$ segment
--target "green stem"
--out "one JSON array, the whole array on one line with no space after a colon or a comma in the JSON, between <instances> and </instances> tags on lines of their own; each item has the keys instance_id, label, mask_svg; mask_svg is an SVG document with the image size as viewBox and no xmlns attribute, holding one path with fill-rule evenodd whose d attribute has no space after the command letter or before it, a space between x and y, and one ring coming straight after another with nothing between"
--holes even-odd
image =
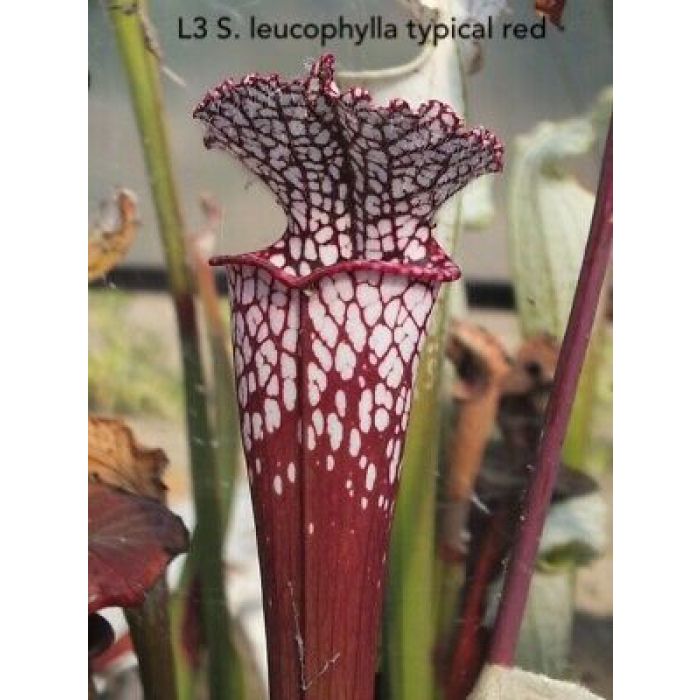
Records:
<instances>
[{"instance_id":1,"label":"green stem","mask_svg":"<svg viewBox=\"0 0 700 700\"><path fill-rule=\"evenodd\" d=\"M149 591L143 604L137 608L125 609L125 614L129 625L130 633L139 664L139 671L146 700L177 700L178 696L177 692L168 613L168 592L166 580L162 579Z\"/></svg>"},{"instance_id":2,"label":"green stem","mask_svg":"<svg viewBox=\"0 0 700 700\"><path fill-rule=\"evenodd\" d=\"M203 309L213 371L211 390L214 398L214 429L215 441L211 442L215 450L221 508L222 532L226 532L232 512L231 504L234 496L235 479L239 471L239 457L241 450L237 402L233 396L234 382L230 350L228 345L213 273L198 251L196 241L191 241L189 256L194 268ZM179 580L177 593L172 605L173 629L182 629L188 597L197 574L200 559L206 555L208 545L198 527L193 534L189 555ZM181 650L177 650L181 661L178 666L181 700L188 700L193 697L196 681ZM232 643L235 684L237 689L235 697L243 696L242 690L239 655L234 635Z\"/></svg>"},{"instance_id":3,"label":"green stem","mask_svg":"<svg viewBox=\"0 0 700 700\"><path fill-rule=\"evenodd\" d=\"M448 289L437 302L434 325L423 349L415 387L416 397L411 413L402 468L401 483L393 527L389 568L389 596L384 618L385 624L383 639L385 697L400 700L424 700L434 695L433 648L434 642L433 585L436 485L440 428L440 384Z\"/></svg>"},{"instance_id":4,"label":"green stem","mask_svg":"<svg viewBox=\"0 0 700 700\"><path fill-rule=\"evenodd\" d=\"M110 11L119 50L127 77L149 177L177 318L183 364L188 436L196 517L201 536L207 544L206 555L201 557L199 569L203 585L203 622L208 649L210 698L230 700L233 696L232 655L221 558L223 537L222 520L217 491L217 473L215 457L211 444L205 394L201 390L204 384L191 277L186 262L183 216L174 179L162 102L157 59L149 50L145 35L146 20L146 4L141 0L123 0L111 3Z\"/></svg>"}]
</instances>

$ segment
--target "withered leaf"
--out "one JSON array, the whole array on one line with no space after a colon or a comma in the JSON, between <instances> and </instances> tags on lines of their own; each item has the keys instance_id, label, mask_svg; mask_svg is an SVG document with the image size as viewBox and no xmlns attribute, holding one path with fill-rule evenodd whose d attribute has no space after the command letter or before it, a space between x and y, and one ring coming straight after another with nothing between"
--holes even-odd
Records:
<instances>
[{"instance_id":1,"label":"withered leaf","mask_svg":"<svg viewBox=\"0 0 700 700\"><path fill-rule=\"evenodd\" d=\"M500 383L510 368L509 359L502 343L492 334L485 329L465 321L456 321L451 324L447 337L446 354L449 360L453 363L458 376L457 385L455 389L456 399L468 399L483 394L491 385Z\"/></svg>"},{"instance_id":2,"label":"withered leaf","mask_svg":"<svg viewBox=\"0 0 700 700\"><path fill-rule=\"evenodd\" d=\"M534 336L523 342L517 353L512 369L505 378L503 384L503 393L507 395L522 395L541 390L548 390L552 384L559 354L559 343L553 336L543 333Z\"/></svg>"},{"instance_id":3,"label":"withered leaf","mask_svg":"<svg viewBox=\"0 0 700 700\"><path fill-rule=\"evenodd\" d=\"M458 402L458 411L449 451L446 493L452 509L446 510L443 520L442 546L456 553L466 553L462 531L462 525L483 457L483 453L492 432L496 418L501 384L510 369L509 359L503 346L496 337L481 327L464 321L453 323L448 334L446 353L455 366L457 378L453 395Z\"/></svg>"},{"instance_id":4,"label":"withered leaf","mask_svg":"<svg viewBox=\"0 0 700 700\"><path fill-rule=\"evenodd\" d=\"M539 442L546 408L552 385L559 352L559 345L555 338L547 334L540 334L525 341L518 351L512 369L504 379L498 411L498 423L505 443L512 452L511 458L520 463L533 462Z\"/></svg>"},{"instance_id":5,"label":"withered leaf","mask_svg":"<svg viewBox=\"0 0 700 700\"><path fill-rule=\"evenodd\" d=\"M90 479L115 486L138 495L148 496L163 501L165 496L166 488L161 479L162 474L167 466L168 460L163 450L156 448L146 448L138 444L130 428L122 421L118 419L88 417L88 467Z\"/></svg>"},{"instance_id":6,"label":"withered leaf","mask_svg":"<svg viewBox=\"0 0 700 700\"><path fill-rule=\"evenodd\" d=\"M131 494L104 484L90 483L89 487L88 516L88 613L113 605L124 607L142 604L146 593L158 580L173 557L188 550L189 535L181 519L156 500Z\"/></svg>"},{"instance_id":7,"label":"withered leaf","mask_svg":"<svg viewBox=\"0 0 700 700\"><path fill-rule=\"evenodd\" d=\"M88 243L88 280L91 281L103 277L109 272L123 259L133 243L135 237L138 220L137 209L137 201L135 195L126 189L117 191L113 202L117 212L117 221L113 224L97 224L89 234Z\"/></svg>"}]
</instances>

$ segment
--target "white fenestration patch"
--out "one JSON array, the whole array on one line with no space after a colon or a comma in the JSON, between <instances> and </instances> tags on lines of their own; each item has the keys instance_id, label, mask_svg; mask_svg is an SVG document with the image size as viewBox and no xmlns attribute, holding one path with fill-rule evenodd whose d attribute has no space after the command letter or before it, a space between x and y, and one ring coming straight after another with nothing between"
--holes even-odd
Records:
<instances>
[{"instance_id":1,"label":"white fenestration patch","mask_svg":"<svg viewBox=\"0 0 700 700\"><path fill-rule=\"evenodd\" d=\"M293 483L295 482L296 474L295 465L294 463L290 463L287 468L287 475L290 482Z\"/></svg>"},{"instance_id":2,"label":"white fenestration patch","mask_svg":"<svg viewBox=\"0 0 700 700\"><path fill-rule=\"evenodd\" d=\"M415 352L419 338L420 333L418 328L411 319L407 319L403 325L394 331L394 341L398 344L400 353L404 361L408 361Z\"/></svg>"},{"instance_id":3,"label":"white fenestration patch","mask_svg":"<svg viewBox=\"0 0 700 700\"><path fill-rule=\"evenodd\" d=\"M336 245L320 245L320 255L322 263L327 266L334 264L338 258L338 251Z\"/></svg>"},{"instance_id":4,"label":"white fenestration patch","mask_svg":"<svg viewBox=\"0 0 700 700\"><path fill-rule=\"evenodd\" d=\"M263 317L259 306L249 306L245 316L249 336L254 339Z\"/></svg>"},{"instance_id":5,"label":"white fenestration patch","mask_svg":"<svg viewBox=\"0 0 700 700\"><path fill-rule=\"evenodd\" d=\"M326 467L327 471L333 471L335 463L334 461L334 457L331 455L327 455L326 460Z\"/></svg>"},{"instance_id":6,"label":"white fenestration patch","mask_svg":"<svg viewBox=\"0 0 700 700\"><path fill-rule=\"evenodd\" d=\"M281 417L279 403L273 399L266 399L264 403L265 419L265 427L268 433L274 432L281 424Z\"/></svg>"},{"instance_id":7,"label":"white fenestration patch","mask_svg":"<svg viewBox=\"0 0 700 700\"><path fill-rule=\"evenodd\" d=\"M308 392L309 400L312 406L315 406L319 403L321 394L326 389L327 383L326 375L314 362L310 362L307 369L308 385Z\"/></svg>"},{"instance_id":8,"label":"white fenestration patch","mask_svg":"<svg viewBox=\"0 0 700 700\"><path fill-rule=\"evenodd\" d=\"M382 358L388 350L392 339L392 334L386 326L380 324L375 327L369 339L369 345L374 351L378 358Z\"/></svg>"},{"instance_id":9,"label":"white fenestration patch","mask_svg":"<svg viewBox=\"0 0 700 700\"><path fill-rule=\"evenodd\" d=\"M404 368L403 364L395 347L392 347L379 367L378 371L380 376L390 388L397 388L400 383Z\"/></svg>"},{"instance_id":10,"label":"white fenestration patch","mask_svg":"<svg viewBox=\"0 0 700 700\"><path fill-rule=\"evenodd\" d=\"M325 316L321 327L319 330L320 336L329 347L333 347L336 345L338 336L338 327L330 316Z\"/></svg>"},{"instance_id":11,"label":"white fenestration patch","mask_svg":"<svg viewBox=\"0 0 700 700\"><path fill-rule=\"evenodd\" d=\"M356 457L359 453L361 445L361 439L360 434L357 428L352 428L350 433L349 444L349 451L351 456Z\"/></svg>"},{"instance_id":12,"label":"white fenestration patch","mask_svg":"<svg viewBox=\"0 0 700 700\"><path fill-rule=\"evenodd\" d=\"M283 485L281 477L278 475L276 475L273 480L273 488L275 493L279 496L281 496L283 489Z\"/></svg>"},{"instance_id":13,"label":"white fenestration patch","mask_svg":"<svg viewBox=\"0 0 700 700\"><path fill-rule=\"evenodd\" d=\"M340 417L345 417L347 405L346 404L346 396L344 390L337 390L335 397L335 403L336 409Z\"/></svg>"},{"instance_id":14,"label":"white fenestration patch","mask_svg":"<svg viewBox=\"0 0 700 700\"><path fill-rule=\"evenodd\" d=\"M355 351L360 352L364 349L367 337L367 332L363 321L360 315L360 310L357 304L353 302L348 308L345 329Z\"/></svg>"},{"instance_id":15,"label":"white fenestration patch","mask_svg":"<svg viewBox=\"0 0 700 700\"><path fill-rule=\"evenodd\" d=\"M292 411L296 407L297 389L295 381L297 369L295 360L288 353L282 353L280 370L283 381L283 396L284 404L288 411Z\"/></svg>"},{"instance_id":16,"label":"white fenestration patch","mask_svg":"<svg viewBox=\"0 0 700 700\"><path fill-rule=\"evenodd\" d=\"M377 287L364 283L362 283L356 286L356 297L360 306L364 309L375 304L379 304L380 300L379 293ZM376 280L377 278L376 273L372 276Z\"/></svg>"},{"instance_id":17,"label":"white fenestration patch","mask_svg":"<svg viewBox=\"0 0 700 700\"><path fill-rule=\"evenodd\" d=\"M385 408L381 407L376 410L375 415L375 426L379 432L383 432L387 427L389 423L389 415Z\"/></svg>"},{"instance_id":18,"label":"white fenestration patch","mask_svg":"<svg viewBox=\"0 0 700 700\"><path fill-rule=\"evenodd\" d=\"M341 341L336 349L335 362L335 367L342 379L347 381L352 378L355 368L356 362L356 358L355 354L348 344L343 341Z\"/></svg>"},{"instance_id":19,"label":"white fenestration patch","mask_svg":"<svg viewBox=\"0 0 700 700\"><path fill-rule=\"evenodd\" d=\"M335 413L330 413L327 419L328 434L329 434L331 448L335 451L337 451L342 441L343 431L343 426Z\"/></svg>"},{"instance_id":20,"label":"white fenestration patch","mask_svg":"<svg viewBox=\"0 0 700 700\"><path fill-rule=\"evenodd\" d=\"M366 489L371 492L373 490L376 478L376 468L374 463L370 463L367 468L365 482Z\"/></svg>"},{"instance_id":21,"label":"white fenestration patch","mask_svg":"<svg viewBox=\"0 0 700 700\"><path fill-rule=\"evenodd\" d=\"M298 331L295 329L289 328L285 330L282 336L282 345L284 349L293 354L296 350L298 339Z\"/></svg>"},{"instance_id":22,"label":"white fenestration patch","mask_svg":"<svg viewBox=\"0 0 700 700\"><path fill-rule=\"evenodd\" d=\"M312 426L307 426L307 446L309 450L313 451L316 446L316 435Z\"/></svg>"},{"instance_id":23,"label":"white fenestration patch","mask_svg":"<svg viewBox=\"0 0 700 700\"><path fill-rule=\"evenodd\" d=\"M363 390L360 400L359 407L360 427L363 433L367 433L368 432L372 422L372 403L373 405L372 391L368 388Z\"/></svg>"},{"instance_id":24,"label":"white fenestration patch","mask_svg":"<svg viewBox=\"0 0 700 700\"><path fill-rule=\"evenodd\" d=\"M387 409L391 409L393 405L393 398L392 393L388 391L383 383L378 383L375 387L374 397L376 405L386 407Z\"/></svg>"},{"instance_id":25,"label":"white fenestration patch","mask_svg":"<svg viewBox=\"0 0 700 700\"><path fill-rule=\"evenodd\" d=\"M285 318L285 314L283 310L274 306L272 306L269 311L269 321L270 327L275 335L279 335L284 325Z\"/></svg>"},{"instance_id":26,"label":"white fenestration patch","mask_svg":"<svg viewBox=\"0 0 700 700\"><path fill-rule=\"evenodd\" d=\"M261 440L263 437L263 428L262 430L263 420L261 414L256 412L252 416L251 423L252 421L252 426L253 438L256 440Z\"/></svg>"},{"instance_id":27,"label":"white fenestration patch","mask_svg":"<svg viewBox=\"0 0 700 700\"><path fill-rule=\"evenodd\" d=\"M288 411L291 411L295 408L297 395L297 390L295 382L289 379L285 379L283 386L283 396L284 404Z\"/></svg>"},{"instance_id":28,"label":"white fenestration patch","mask_svg":"<svg viewBox=\"0 0 700 700\"><path fill-rule=\"evenodd\" d=\"M255 289L255 280L252 276L243 281L243 287L241 301L242 305L248 305L253 301Z\"/></svg>"},{"instance_id":29,"label":"white fenestration patch","mask_svg":"<svg viewBox=\"0 0 700 700\"><path fill-rule=\"evenodd\" d=\"M324 427L324 419L323 414L320 409L316 408L312 415L312 421L317 435L319 436L323 433Z\"/></svg>"}]
</instances>

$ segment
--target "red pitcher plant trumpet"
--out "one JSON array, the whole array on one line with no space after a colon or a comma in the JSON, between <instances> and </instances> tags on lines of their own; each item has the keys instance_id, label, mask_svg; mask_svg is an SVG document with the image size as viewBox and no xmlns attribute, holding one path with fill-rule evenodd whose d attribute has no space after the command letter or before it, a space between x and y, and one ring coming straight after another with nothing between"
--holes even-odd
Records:
<instances>
[{"instance_id":1,"label":"red pitcher plant trumpet","mask_svg":"<svg viewBox=\"0 0 700 700\"><path fill-rule=\"evenodd\" d=\"M234 155L267 184L288 218L283 237L263 251L214 258L227 272L232 312L235 371L243 441L252 494L262 574L271 697L277 700L303 698L369 700L373 695L377 640L390 529L401 471L401 459L420 350L440 284L457 279L461 273L433 237L436 209L478 175L501 170L503 150L498 138L483 128L468 128L449 106L432 100L414 109L398 98L386 106L375 106L366 90L356 87L341 93L334 82L334 58L327 54L316 61L305 78L287 81L276 75L247 75L241 81L227 80L208 92L193 114L205 125L205 145Z\"/></svg>"}]
</instances>

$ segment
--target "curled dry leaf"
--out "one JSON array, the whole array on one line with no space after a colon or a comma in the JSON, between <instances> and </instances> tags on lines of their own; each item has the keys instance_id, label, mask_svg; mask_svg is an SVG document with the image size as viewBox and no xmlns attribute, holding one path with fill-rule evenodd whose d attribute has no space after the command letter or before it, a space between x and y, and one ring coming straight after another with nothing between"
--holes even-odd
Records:
<instances>
[{"instance_id":1,"label":"curled dry leaf","mask_svg":"<svg viewBox=\"0 0 700 700\"><path fill-rule=\"evenodd\" d=\"M498 423L503 434L504 442L510 454L510 459L519 464L527 464L532 462L538 443L543 423L545 410L552 384L559 351L559 343L549 334L540 334L524 342L517 354L511 371L504 379L501 399L498 412Z\"/></svg>"},{"instance_id":2,"label":"curled dry leaf","mask_svg":"<svg viewBox=\"0 0 700 700\"><path fill-rule=\"evenodd\" d=\"M499 339L485 329L465 321L460 321L452 323L447 337L446 354L449 360L454 364L458 379L454 389L454 396L458 399L470 400L478 398L486 392L490 386L501 382L510 369L511 364L504 347Z\"/></svg>"},{"instance_id":3,"label":"curled dry leaf","mask_svg":"<svg viewBox=\"0 0 700 700\"><path fill-rule=\"evenodd\" d=\"M104 484L90 483L89 487L88 544L88 612L92 613L109 606L131 607L142 603L148 590L155 584L173 557L187 550L189 538L182 520L155 499L134 495Z\"/></svg>"},{"instance_id":4,"label":"curled dry leaf","mask_svg":"<svg viewBox=\"0 0 700 700\"><path fill-rule=\"evenodd\" d=\"M88 240L88 280L93 281L106 275L124 258L134 241L138 222L137 201L136 196L128 190L124 189L118 191L111 202L103 204L101 213L100 220L90 233Z\"/></svg>"},{"instance_id":5,"label":"curled dry leaf","mask_svg":"<svg viewBox=\"0 0 700 700\"><path fill-rule=\"evenodd\" d=\"M164 502L166 489L161 479L162 474L169 462L165 453L160 448L146 448L138 444L131 430L122 420L115 419L88 417L88 467L90 479L118 487L136 495L148 496Z\"/></svg>"},{"instance_id":6,"label":"curled dry leaf","mask_svg":"<svg viewBox=\"0 0 700 700\"><path fill-rule=\"evenodd\" d=\"M512 394L527 394L533 391L549 390L552 384L559 353L559 342L552 336L546 333L534 336L523 343L517 353L511 370L504 379L503 386L503 393L507 395Z\"/></svg>"},{"instance_id":7,"label":"curled dry leaf","mask_svg":"<svg viewBox=\"0 0 700 700\"><path fill-rule=\"evenodd\" d=\"M510 368L510 363L504 348L497 338L484 329L463 321L452 324L447 338L446 353L454 365L458 379L453 393L459 403L456 424L450 447L449 468L447 480L447 503L444 509L442 532L442 550L449 560L459 560L466 552L464 526L469 505L486 447L495 423L501 391L501 385Z\"/></svg>"}]
</instances>

